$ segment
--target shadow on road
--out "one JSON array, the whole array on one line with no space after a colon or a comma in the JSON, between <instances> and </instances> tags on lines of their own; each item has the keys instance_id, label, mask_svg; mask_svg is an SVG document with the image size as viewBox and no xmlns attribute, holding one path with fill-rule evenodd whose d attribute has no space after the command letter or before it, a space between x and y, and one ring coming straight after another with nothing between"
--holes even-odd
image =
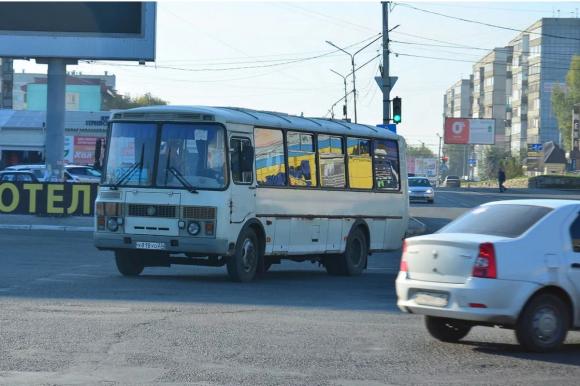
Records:
<instances>
[{"instance_id":1,"label":"shadow on road","mask_svg":"<svg viewBox=\"0 0 580 386\"><path fill-rule=\"evenodd\" d=\"M461 344L473 346L475 351L485 354L528 360L551 363L580 366L580 344L576 343L570 344L564 344L560 350L550 353L532 353L524 351L522 347L516 344L489 343L469 341L462 341Z\"/></svg>"}]
</instances>

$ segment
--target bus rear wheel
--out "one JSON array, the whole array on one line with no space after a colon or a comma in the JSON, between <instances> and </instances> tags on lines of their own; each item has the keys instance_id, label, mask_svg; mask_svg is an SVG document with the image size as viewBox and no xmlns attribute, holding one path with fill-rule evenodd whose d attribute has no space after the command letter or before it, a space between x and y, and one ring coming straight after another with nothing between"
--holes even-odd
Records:
<instances>
[{"instance_id":1,"label":"bus rear wheel","mask_svg":"<svg viewBox=\"0 0 580 386\"><path fill-rule=\"evenodd\" d=\"M137 276L143 272L145 265L143 259L137 255L134 251L124 250L115 251L115 259L117 268L120 273L124 276Z\"/></svg>"},{"instance_id":2,"label":"bus rear wheel","mask_svg":"<svg viewBox=\"0 0 580 386\"><path fill-rule=\"evenodd\" d=\"M228 276L235 282L248 282L253 280L256 274L260 257L260 250L257 236L252 229L247 228L240 233L236 244L235 253L228 258L227 265Z\"/></svg>"},{"instance_id":3,"label":"bus rear wheel","mask_svg":"<svg viewBox=\"0 0 580 386\"><path fill-rule=\"evenodd\" d=\"M325 257L324 264L327 271L330 275L355 276L361 275L366 266L368 255L368 250L366 236L359 226L350 233L347 242L345 252L339 255L330 255Z\"/></svg>"}]
</instances>

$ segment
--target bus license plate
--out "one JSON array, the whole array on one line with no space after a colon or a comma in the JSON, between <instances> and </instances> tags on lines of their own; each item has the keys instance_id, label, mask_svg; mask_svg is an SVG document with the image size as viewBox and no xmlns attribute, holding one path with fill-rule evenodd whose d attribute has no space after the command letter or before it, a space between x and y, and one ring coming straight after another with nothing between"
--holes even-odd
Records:
<instances>
[{"instance_id":1,"label":"bus license plate","mask_svg":"<svg viewBox=\"0 0 580 386\"><path fill-rule=\"evenodd\" d=\"M448 302L448 295L446 294L426 292L420 292L415 295L414 299L417 304L421 305L437 307L443 307L447 306Z\"/></svg>"},{"instance_id":2,"label":"bus license plate","mask_svg":"<svg viewBox=\"0 0 580 386\"><path fill-rule=\"evenodd\" d=\"M137 241L136 244L136 248L138 249L159 250L165 250L166 248L166 243L160 242L145 242Z\"/></svg>"}]
</instances>

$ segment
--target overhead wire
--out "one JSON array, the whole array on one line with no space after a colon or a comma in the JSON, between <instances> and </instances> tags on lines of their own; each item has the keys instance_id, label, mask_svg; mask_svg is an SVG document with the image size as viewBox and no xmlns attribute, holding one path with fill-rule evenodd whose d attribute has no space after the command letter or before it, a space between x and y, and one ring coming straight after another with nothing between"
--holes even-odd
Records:
<instances>
[{"instance_id":1,"label":"overhead wire","mask_svg":"<svg viewBox=\"0 0 580 386\"><path fill-rule=\"evenodd\" d=\"M446 18L451 19L457 20L469 23L477 24L485 26L499 29L512 31L520 33L526 33L547 37L572 40L576 41L580 41L580 38L565 36L551 34L547 33L524 30L516 28L510 27L484 22L477 20L454 16L435 11L433 11L417 7L410 4L404 3L395 3L398 5L415 10L421 12L435 15Z\"/></svg>"}]
</instances>

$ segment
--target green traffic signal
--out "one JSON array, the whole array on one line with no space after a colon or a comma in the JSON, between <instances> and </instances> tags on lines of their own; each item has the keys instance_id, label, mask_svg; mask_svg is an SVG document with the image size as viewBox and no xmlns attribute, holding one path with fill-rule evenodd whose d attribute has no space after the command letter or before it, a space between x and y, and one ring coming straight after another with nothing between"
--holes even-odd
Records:
<instances>
[{"instance_id":1,"label":"green traffic signal","mask_svg":"<svg viewBox=\"0 0 580 386\"><path fill-rule=\"evenodd\" d=\"M392 101L393 122L396 123L401 123L402 117L402 99L399 97L394 97Z\"/></svg>"}]
</instances>

